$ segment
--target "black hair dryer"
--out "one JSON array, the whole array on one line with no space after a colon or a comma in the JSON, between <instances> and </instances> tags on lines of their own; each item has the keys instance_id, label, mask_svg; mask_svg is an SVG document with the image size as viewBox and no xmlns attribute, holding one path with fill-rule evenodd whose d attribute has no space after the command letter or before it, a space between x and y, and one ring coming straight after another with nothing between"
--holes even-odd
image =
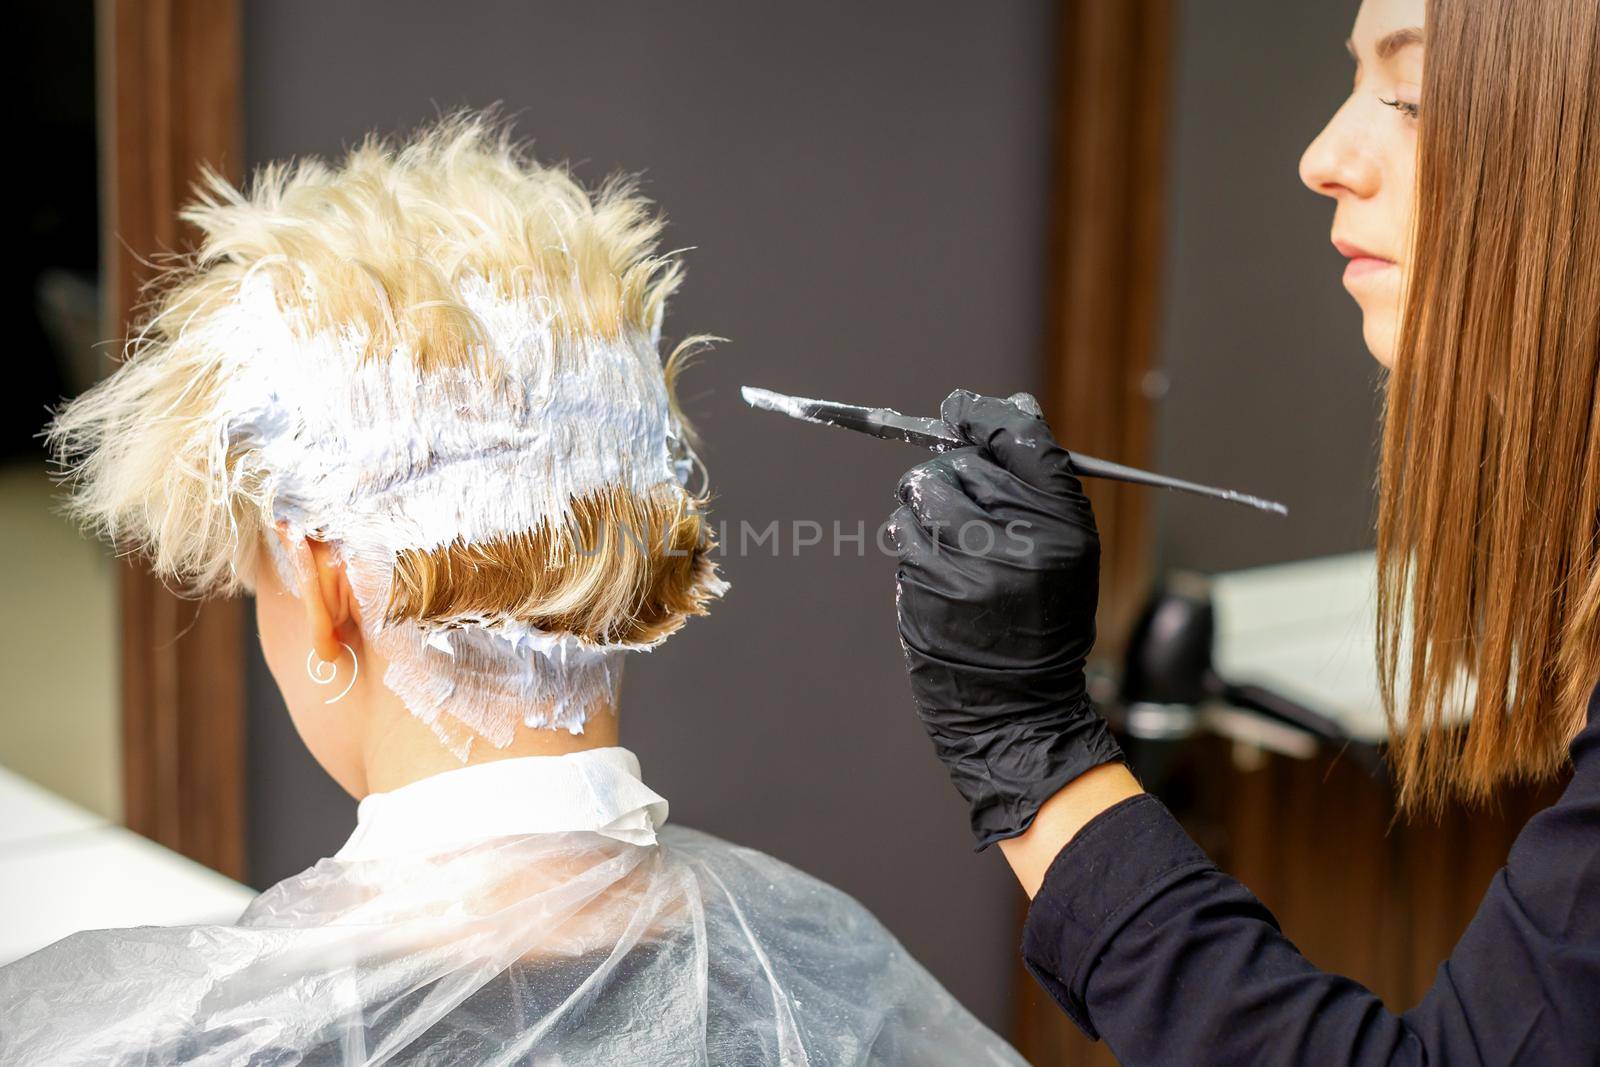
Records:
<instances>
[{"instance_id":1,"label":"black hair dryer","mask_svg":"<svg viewBox=\"0 0 1600 1067\"><path fill-rule=\"evenodd\" d=\"M1118 694L1119 724L1129 759L1141 776L1154 783L1163 779L1182 743L1206 727L1204 706L1219 703L1307 733L1321 746L1342 752L1371 774L1382 768L1377 746L1354 739L1337 720L1260 686L1232 682L1221 678L1214 667L1215 613L1209 594L1159 590L1146 605L1129 636Z\"/></svg>"}]
</instances>

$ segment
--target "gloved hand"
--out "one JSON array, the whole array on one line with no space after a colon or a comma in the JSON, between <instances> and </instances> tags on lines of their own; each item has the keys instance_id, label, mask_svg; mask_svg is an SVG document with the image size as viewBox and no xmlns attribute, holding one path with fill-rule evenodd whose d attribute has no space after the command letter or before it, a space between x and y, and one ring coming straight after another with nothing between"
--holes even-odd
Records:
<instances>
[{"instance_id":1,"label":"gloved hand","mask_svg":"<svg viewBox=\"0 0 1600 1067\"><path fill-rule=\"evenodd\" d=\"M890 521L899 559L896 572L898 625L919 716L958 790L971 805L971 824L979 848L1026 831L1043 803L1073 778L1096 766L1123 758L1119 747L1087 696L1084 667L1095 638L1100 546L1090 502L1032 398L1023 394L1006 401L957 389L941 405L944 421L970 443L919 465L902 477L896 493L902 502Z\"/></svg>"}]
</instances>

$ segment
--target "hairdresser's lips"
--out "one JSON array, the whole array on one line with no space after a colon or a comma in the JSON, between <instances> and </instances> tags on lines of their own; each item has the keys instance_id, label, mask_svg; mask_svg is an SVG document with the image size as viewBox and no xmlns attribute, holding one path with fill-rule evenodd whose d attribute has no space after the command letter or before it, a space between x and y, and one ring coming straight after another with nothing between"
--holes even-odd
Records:
<instances>
[{"instance_id":1,"label":"hairdresser's lips","mask_svg":"<svg viewBox=\"0 0 1600 1067\"><path fill-rule=\"evenodd\" d=\"M1355 244L1335 238L1333 242L1336 249L1349 260L1343 276L1346 285L1369 279L1397 266L1393 260L1375 254Z\"/></svg>"}]
</instances>

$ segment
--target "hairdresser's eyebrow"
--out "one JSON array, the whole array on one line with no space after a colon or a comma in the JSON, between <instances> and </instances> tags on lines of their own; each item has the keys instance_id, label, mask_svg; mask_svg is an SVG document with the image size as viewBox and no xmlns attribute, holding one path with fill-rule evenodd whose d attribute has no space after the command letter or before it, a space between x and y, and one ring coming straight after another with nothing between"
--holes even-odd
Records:
<instances>
[{"instance_id":1,"label":"hairdresser's eyebrow","mask_svg":"<svg viewBox=\"0 0 1600 1067\"><path fill-rule=\"evenodd\" d=\"M1379 60L1387 60L1407 48L1425 42L1422 28L1413 26L1394 31L1386 35L1378 41L1374 51Z\"/></svg>"}]
</instances>

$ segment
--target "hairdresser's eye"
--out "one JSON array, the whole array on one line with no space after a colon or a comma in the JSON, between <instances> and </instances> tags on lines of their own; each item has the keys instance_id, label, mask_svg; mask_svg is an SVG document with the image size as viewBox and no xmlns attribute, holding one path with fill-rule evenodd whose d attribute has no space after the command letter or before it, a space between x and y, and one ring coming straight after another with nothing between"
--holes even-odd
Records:
<instances>
[{"instance_id":1,"label":"hairdresser's eye","mask_svg":"<svg viewBox=\"0 0 1600 1067\"><path fill-rule=\"evenodd\" d=\"M1397 110L1410 119L1417 119L1420 113L1420 105L1416 103L1394 99L1385 99L1380 97L1380 102Z\"/></svg>"}]
</instances>

